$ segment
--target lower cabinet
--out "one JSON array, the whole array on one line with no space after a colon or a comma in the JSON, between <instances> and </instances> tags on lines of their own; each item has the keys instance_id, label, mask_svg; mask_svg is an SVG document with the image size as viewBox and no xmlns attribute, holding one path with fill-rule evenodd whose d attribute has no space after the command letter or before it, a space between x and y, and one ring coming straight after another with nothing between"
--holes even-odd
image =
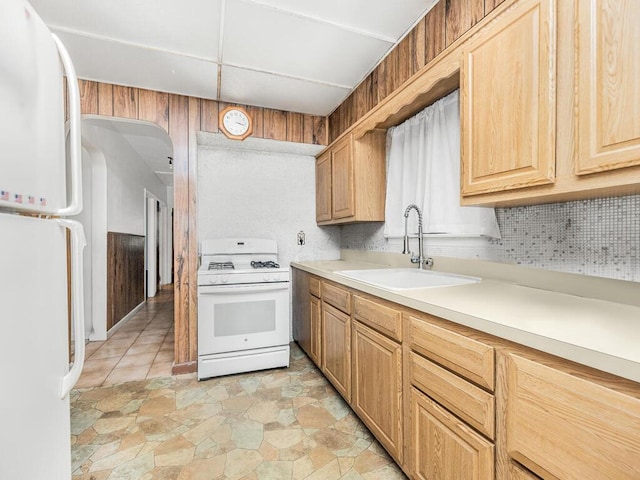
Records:
<instances>
[{"instance_id":1,"label":"lower cabinet","mask_svg":"<svg viewBox=\"0 0 640 480\"><path fill-rule=\"evenodd\" d=\"M410 407L411 435L409 452L411 469L416 479L427 480L494 480L494 446L453 415L413 387L410 393Z\"/></svg>"},{"instance_id":2,"label":"lower cabinet","mask_svg":"<svg viewBox=\"0 0 640 480\"><path fill-rule=\"evenodd\" d=\"M398 463L402 463L403 455L402 428L402 352L401 345L380 334L358 321L353 321L352 336L353 375L352 406L359 416Z\"/></svg>"},{"instance_id":3,"label":"lower cabinet","mask_svg":"<svg viewBox=\"0 0 640 480\"><path fill-rule=\"evenodd\" d=\"M527 356L512 353L507 356L506 397L506 447L508 455L542 478L608 479L627 480L640 479L640 400L638 389L631 385L631 396L577 375L582 369L573 371L575 367L549 357ZM628 389L630 382L614 378L615 386L621 390Z\"/></svg>"},{"instance_id":4,"label":"lower cabinet","mask_svg":"<svg viewBox=\"0 0 640 480\"><path fill-rule=\"evenodd\" d=\"M380 442L412 480L477 480L640 479L640 384L610 375L437 318L307 274L294 268L294 337Z\"/></svg>"},{"instance_id":5,"label":"lower cabinet","mask_svg":"<svg viewBox=\"0 0 640 480\"><path fill-rule=\"evenodd\" d=\"M351 317L323 301L322 306L322 370L326 377L332 382L334 386L349 403L351 396Z\"/></svg>"}]
</instances>

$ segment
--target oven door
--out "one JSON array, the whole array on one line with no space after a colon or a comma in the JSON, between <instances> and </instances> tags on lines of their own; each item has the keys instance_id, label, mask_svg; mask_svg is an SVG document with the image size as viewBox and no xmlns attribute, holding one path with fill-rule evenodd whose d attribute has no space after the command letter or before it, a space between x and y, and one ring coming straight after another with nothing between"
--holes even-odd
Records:
<instances>
[{"instance_id":1,"label":"oven door","mask_svg":"<svg viewBox=\"0 0 640 480\"><path fill-rule=\"evenodd\" d=\"M245 350L288 344L289 340L289 282L244 285L200 286L198 292L198 355L204 355Z\"/></svg>"}]
</instances>

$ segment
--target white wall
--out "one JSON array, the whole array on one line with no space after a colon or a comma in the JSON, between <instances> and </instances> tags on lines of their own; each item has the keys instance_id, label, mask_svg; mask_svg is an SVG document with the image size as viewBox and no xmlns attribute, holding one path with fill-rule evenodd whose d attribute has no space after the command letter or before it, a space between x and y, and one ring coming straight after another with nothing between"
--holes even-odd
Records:
<instances>
[{"instance_id":1,"label":"white wall","mask_svg":"<svg viewBox=\"0 0 640 480\"><path fill-rule=\"evenodd\" d=\"M148 167L145 162L117 130L110 128L108 123L98 125L85 122L83 126L82 135L88 141L100 147L106 159L107 169L107 227L109 231L139 235L144 235L145 231L144 216L144 189L146 188L162 201L166 203L167 199L167 188Z\"/></svg>"},{"instance_id":2,"label":"white wall","mask_svg":"<svg viewBox=\"0 0 640 480\"><path fill-rule=\"evenodd\" d=\"M199 241L205 238L218 238L238 236L270 238L277 241L281 264L288 265L291 261L300 260L339 258L340 240L340 227L317 227L315 220L315 156L323 147L287 142L250 138L242 142L232 141L219 134L198 133L198 229ZM302 246L297 245L297 233L302 230L306 235L306 244Z\"/></svg>"}]
</instances>

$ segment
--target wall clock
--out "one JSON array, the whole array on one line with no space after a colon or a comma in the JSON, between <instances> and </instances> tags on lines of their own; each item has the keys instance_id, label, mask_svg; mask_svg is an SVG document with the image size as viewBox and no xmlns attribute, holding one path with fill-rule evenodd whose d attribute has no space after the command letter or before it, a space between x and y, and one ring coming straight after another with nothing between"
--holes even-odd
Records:
<instances>
[{"instance_id":1,"label":"wall clock","mask_svg":"<svg viewBox=\"0 0 640 480\"><path fill-rule=\"evenodd\" d=\"M219 128L228 138L236 140L243 140L251 134L253 129L253 125L252 118L244 108L237 106L228 106L221 111L219 115Z\"/></svg>"}]
</instances>

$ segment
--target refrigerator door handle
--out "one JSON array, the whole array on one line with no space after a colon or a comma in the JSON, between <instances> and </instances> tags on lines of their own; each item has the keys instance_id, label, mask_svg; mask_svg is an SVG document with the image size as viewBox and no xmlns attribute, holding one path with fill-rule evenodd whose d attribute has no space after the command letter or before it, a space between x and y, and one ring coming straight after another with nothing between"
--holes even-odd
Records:
<instances>
[{"instance_id":1,"label":"refrigerator door handle","mask_svg":"<svg viewBox=\"0 0 640 480\"><path fill-rule=\"evenodd\" d=\"M82 209L82 194L81 139L81 120L80 97L77 76L70 56L64 45L56 35L52 34L53 39L58 49L59 55L66 73L69 103L69 140L70 162L70 197L69 204L65 207L58 210L53 214L63 216L70 216L79 214Z\"/></svg>"},{"instance_id":2,"label":"refrigerator door handle","mask_svg":"<svg viewBox=\"0 0 640 480\"><path fill-rule=\"evenodd\" d=\"M69 229L71 233L71 266L72 314L74 333L74 359L73 364L69 371L62 379L61 396L62 400L68 395L80 376L84 365L85 349L84 301L83 262L83 250L86 245L86 240L82 224L76 221L65 219L54 219L63 228Z\"/></svg>"}]
</instances>

